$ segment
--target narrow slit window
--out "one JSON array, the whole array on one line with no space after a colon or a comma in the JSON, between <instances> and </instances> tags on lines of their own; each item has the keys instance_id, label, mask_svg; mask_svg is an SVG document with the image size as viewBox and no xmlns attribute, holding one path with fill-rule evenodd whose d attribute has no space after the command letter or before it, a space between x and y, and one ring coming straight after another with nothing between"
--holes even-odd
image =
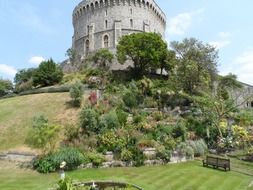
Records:
<instances>
[{"instance_id":1,"label":"narrow slit window","mask_svg":"<svg viewBox=\"0 0 253 190\"><path fill-rule=\"evenodd\" d=\"M108 35L105 35L104 38L104 48L108 48L109 46L109 39Z\"/></svg>"},{"instance_id":2,"label":"narrow slit window","mask_svg":"<svg viewBox=\"0 0 253 190\"><path fill-rule=\"evenodd\" d=\"M133 19L130 19L130 27L133 28Z\"/></svg>"},{"instance_id":3,"label":"narrow slit window","mask_svg":"<svg viewBox=\"0 0 253 190\"><path fill-rule=\"evenodd\" d=\"M88 55L89 51L89 47L90 43L89 40L86 40L85 46L86 46L85 50L86 48L86 55Z\"/></svg>"}]
</instances>

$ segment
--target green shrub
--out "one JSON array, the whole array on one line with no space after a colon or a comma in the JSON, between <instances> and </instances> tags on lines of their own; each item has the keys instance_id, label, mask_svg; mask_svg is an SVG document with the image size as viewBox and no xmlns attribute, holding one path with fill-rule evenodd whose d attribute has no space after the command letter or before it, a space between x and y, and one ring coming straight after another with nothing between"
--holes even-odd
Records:
<instances>
[{"instance_id":1,"label":"green shrub","mask_svg":"<svg viewBox=\"0 0 253 190\"><path fill-rule=\"evenodd\" d=\"M40 173L48 173L56 171L56 169L53 162L51 161L50 157L46 157L48 158L36 159L33 163L33 167Z\"/></svg>"},{"instance_id":2,"label":"green shrub","mask_svg":"<svg viewBox=\"0 0 253 190\"><path fill-rule=\"evenodd\" d=\"M195 141L188 141L188 144L193 148L194 152L194 156L198 157L200 156L204 156L206 153L208 149L208 148L204 140L202 139Z\"/></svg>"},{"instance_id":3,"label":"green shrub","mask_svg":"<svg viewBox=\"0 0 253 190\"><path fill-rule=\"evenodd\" d=\"M94 109L86 107L84 107L81 112L80 117L80 124L81 128L82 128L88 131L89 132L97 132L99 131L98 122L98 115Z\"/></svg>"},{"instance_id":4,"label":"green shrub","mask_svg":"<svg viewBox=\"0 0 253 190\"><path fill-rule=\"evenodd\" d=\"M133 123L135 124L139 124L145 121L146 117L146 115L142 113L136 113L133 118Z\"/></svg>"},{"instance_id":5,"label":"green shrub","mask_svg":"<svg viewBox=\"0 0 253 190\"><path fill-rule=\"evenodd\" d=\"M139 166L143 166L144 165L144 161L145 159L144 155L142 151L135 147L132 149L133 156L134 154L133 158L133 162L134 166L139 167Z\"/></svg>"},{"instance_id":6,"label":"green shrub","mask_svg":"<svg viewBox=\"0 0 253 190\"><path fill-rule=\"evenodd\" d=\"M175 139L169 136L168 139L167 137L164 143L164 145L165 145L167 149L171 150L175 150L177 143Z\"/></svg>"},{"instance_id":7,"label":"green shrub","mask_svg":"<svg viewBox=\"0 0 253 190\"><path fill-rule=\"evenodd\" d=\"M120 123L118 119L118 117L115 111L110 111L109 113L104 115L104 117L107 123L108 128L111 129L116 129L120 127Z\"/></svg>"},{"instance_id":8,"label":"green shrub","mask_svg":"<svg viewBox=\"0 0 253 190\"><path fill-rule=\"evenodd\" d=\"M83 85L79 82L78 82L73 85L72 86L70 89L70 96L72 99L73 105L77 107L80 107L82 103L83 93Z\"/></svg>"},{"instance_id":9,"label":"green shrub","mask_svg":"<svg viewBox=\"0 0 253 190\"><path fill-rule=\"evenodd\" d=\"M173 138L180 138L178 137L182 138L183 142L185 140L186 134L186 127L184 122L182 121L179 122L174 126L172 130L172 134Z\"/></svg>"},{"instance_id":10,"label":"green shrub","mask_svg":"<svg viewBox=\"0 0 253 190\"><path fill-rule=\"evenodd\" d=\"M65 169L67 170L71 170L75 169L83 163L87 161L83 155L80 151L74 148L70 148L66 147L67 148L63 148L53 154L52 155L53 161L58 170L58 168L63 161L67 162L66 163L66 165Z\"/></svg>"},{"instance_id":11,"label":"green shrub","mask_svg":"<svg viewBox=\"0 0 253 190\"><path fill-rule=\"evenodd\" d=\"M89 161L90 162L96 167L100 166L105 160L105 157L101 154L95 152L91 152L86 154L85 155Z\"/></svg>"},{"instance_id":12,"label":"green shrub","mask_svg":"<svg viewBox=\"0 0 253 190\"><path fill-rule=\"evenodd\" d=\"M61 180L58 182L58 186L57 190L77 190L73 185L72 179L68 178L70 177L65 177L65 179Z\"/></svg>"},{"instance_id":13,"label":"green shrub","mask_svg":"<svg viewBox=\"0 0 253 190\"><path fill-rule=\"evenodd\" d=\"M27 81L19 84L16 84L15 88L15 92L19 93L22 92L30 90L33 88L33 83L32 79L31 79Z\"/></svg>"},{"instance_id":14,"label":"green shrub","mask_svg":"<svg viewBox=\"0 0 253 190\"><path fill-rule=\"evenodd\" d=\"M115 111L113 110L111 111L110 112L99 117L98 123L98 127L100 132L103 131L105 131L109 129L115 129L120 128L121 125L118 119L118 117Z\"/></svg>"},{"instance_id":15,"label":"green shrub","mask_svg":"<svg viewBox=\"0 0 253 190\"><path fill-rule=\"evenodd\" d=\"M156 99L155 101L152 97L146 97L144 100L144 106L147 108L154 108L158 107L158 103L157 105Z\"/></svg>"},{"instance_id":16,"label":"green shrub","mask_svg":"<svg viewBox=\"0 0 253 190\"><path fill-rule=\"evenodd\" d=\"M129 114L121 109L117 109L116 112L118 119L118 120L121 125L121 126L125 126L127 122L127 119Z\"/></svg>"},{"instance_id":17,"label":"green shrub","mask_svg":"<svg viewBox=\"0 0 253 190\"><path fill-rule=\"evenodd\" d=\"M110 130L112 131L108 131L100 135L99 138L100 141L99 142L100 148L107 151L120 152L123 148L127 146L127 141L126 137L122 137L117 134L114 130Z\"/></svg>"},{"instance_id":18,"label":"green shrub","mask_svg":"<svg viewBox=\"0 0 253 190\"><path fill-rule=\"evenodd\" d=\"M26 141L29 145L35 148L39 148L43 149L44 152L49 152L53 150L54 150L57 138L60 128L60 126L49 124L47 119L43 116L38 116L40 117L35 117L33 120L33 125L29 132L28 133L28 137L27 135Z\"/></svg>"},{"instance_id":19,"label":"green shrub","mask_svg":"<svg viewBox=\"0 0 253 190\"><path fill-rule=\"evenodd\" d=\"M126 106L132 109L132 108L136 108L138 104L136 96L133 92L129 91L125 92L123 96L123 100Z\"/></svg>"},{"instance_id":20,"label":"green shrub","mask_svg":"<svg viewBox=\"0 0 253 190\"><path fill-rule=\"evenodd\" d=\"M158 150L156 155L157 157L158 158L164 161L165 162L170 162L171 154L171 150L165 148L163 149Z\"/></svg>"},{"instance_id":21,"label":"green shrub","mask_svg":"<svg viewBox=\"0 0 253 190\"><path fill-rule=\"evenodd\" d=\"M124 161L131 161L132 160L134 155L133 154L131 151L125 148L125 149L122 150L120 156L121 160Z\"/></svg>"},{"instance_id":22,"label":"green shrub","mask_svg":"<svg viewBox=\"0 0 253 190\"><path fill-rule=\"evenodd\" d=\"M194 155L194 151L192 147L188 144L184 142L182 142L177 146L177 150L183 155L186 155L187 158L192 158Z\"/></svg>"},{"instance_id":23,"label":"green shrub","mask_svg":"<svg viewBox=\"0 0 253 190\"><path fill-rule=\"evenodd\" d=\"M47 86L54 85L58 83L62 80L63 76L63 73L61 68L51 59L42 62L36 70L33 75L33 82L34 86Z\"/></svg>"},{"instance_id":24,"label":"green shrub","mask_svg":"<svg viewBox=\"0 0 253 190\"><path fill-rule=\"evenodd\" d=\"M154 112L153 111L152 116L156 121L161 121L163 118L163 114L160 112Z\"/></svg>"},{"instance_id":25,"label":"green shrub","mask_svg":"<svg viewBox=\"0 0 253 190\"><path fill-rule=\"evenodd\" d=\"M39 159L35 160L33 165L34 167L38 172L45 173L53 172L59 169L60 164L64 161L66 162L66 166L65 169L67 170L71 170L75 169L83 163L87 163L87 160L80 151L74 148L62 148L56 152L46 155L46 156Z\"/></svg>"}]
</instances>

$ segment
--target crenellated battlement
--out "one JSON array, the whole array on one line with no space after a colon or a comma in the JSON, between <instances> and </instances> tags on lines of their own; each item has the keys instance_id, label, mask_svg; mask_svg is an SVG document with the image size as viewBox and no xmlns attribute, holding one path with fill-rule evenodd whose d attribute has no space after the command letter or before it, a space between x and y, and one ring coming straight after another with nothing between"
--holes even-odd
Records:
<instances>
[{"instance_id":1,"label":"crenellated battlement","mask_svg":"<svg viewBox=\"0 0 253 190\"><path fill-rule=\"evenodd\" d=\"M77 5L79 6L76 6L73 12L73 22L75 22L80 17L88 13L94 12L99 9L108 7L117 6L133 6L137 7L138 6L153 12L162 23L166 25L166 16L164 13L156 3L155 1L151 0L84 0Z\"/></svg>"}]
</instances>

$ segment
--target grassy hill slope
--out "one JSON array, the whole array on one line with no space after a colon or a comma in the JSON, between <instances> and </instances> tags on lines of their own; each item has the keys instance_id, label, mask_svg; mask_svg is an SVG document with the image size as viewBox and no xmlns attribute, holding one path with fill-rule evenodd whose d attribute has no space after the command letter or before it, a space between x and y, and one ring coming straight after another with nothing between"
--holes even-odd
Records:
<instances>
[{"instance_id":1,"label":"grassy hill slope","mask_svg":"<svg viewBox=\"0 0 253 190\"><path fill-rule=\"evenodd\" d=\"M70 98L68 93L54 93L50 94L40 94L23 96L0 100L0 150L6 150L12 148L23 148L25 140L29 127L31 127L33 116L45 115L51 123L72 124L76 122L78 117L79 109L72 108L69 104Z\"/></svg>"}]
</instances>

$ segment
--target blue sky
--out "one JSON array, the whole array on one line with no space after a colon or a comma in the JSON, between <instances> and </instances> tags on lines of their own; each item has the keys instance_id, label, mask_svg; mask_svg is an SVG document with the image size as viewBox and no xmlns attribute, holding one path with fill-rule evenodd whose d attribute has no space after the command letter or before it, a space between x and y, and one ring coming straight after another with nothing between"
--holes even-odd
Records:
<instances>
[{"instance_id":1,"label":"blue sky","mask_svg":"<svg viewBox=\"0 0 253 190\"><path fill-rule=\"evenodd\" d=\"M253 13L252 9L253 5L253 0L173 0L157 0L157 2L163 10L167 16L167 22L166 41L181 40L186 37L194 37L206 43L210 43L218 48L220 57L219 62L219 70L221 74L226 74L230 72L237 74L240 80L253 85L253 25L252 23ZM41 60L52 57L55 61L59 62L65 59L65 52L71 45L71 39L73 34L72 23L72 10L81 0L0 0L0 77L3 78L13 79L13 77L18 70L23 68L36 67Z\"/></svg>"}]
</instances>

